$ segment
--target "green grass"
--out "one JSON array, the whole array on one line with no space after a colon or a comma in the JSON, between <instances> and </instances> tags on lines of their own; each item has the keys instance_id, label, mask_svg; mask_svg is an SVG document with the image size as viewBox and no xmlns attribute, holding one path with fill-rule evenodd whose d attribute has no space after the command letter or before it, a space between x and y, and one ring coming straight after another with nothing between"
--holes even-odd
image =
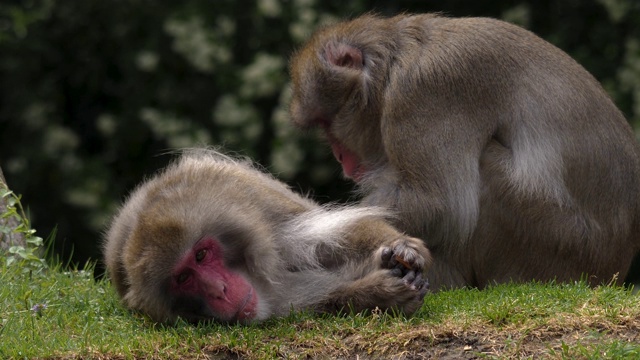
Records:
<instances>
[{"instance_id":1,"label":"green grass","mask_svg":"<svg viewBox=\"0 0 640 360\"><path fill-rule=\"evenodd\" d=\"M1 233L21 232L27 240L26 246L15 246L0 256L0 359L214 359L329 358L368 359L473 358L640 359L640 300L632 290L614 286L591 288L580 282L573 284L505 284L482 290L462 289L427 295L423 306L414 316L409 318L376 312L341 316L323 316L301 313L251 326L225 325L212 323L193 325L182 322L168 326L154 323L142 315L129 312L123 308L108 281L94 281L90 265L83 271L64 271L61 265L47 266L38 256L42 242L29 227L19 203L19 198L6 191L2 196L12 198L8 211L3 216L22 218L22 224L15 230L0 228Z\"/></svg>"},{"instance_id":2,"label":"green grass","mask_svg":"<svg viewBox=\"0 0 640 360\"><path fill-rule=\"evenodd\" d=\"M639 358L640 354L640 302L633 292L623 288L606 286L592 289L581 283L568 285L542 284L500 285L481 291L467 289L443 292L428 296L423 307L415 316L408 318L379 313L347 315L338 317L297 314L251 326L208 324L193 325L182 323L169 326L155 324L143 316L131 313L122 308L113 290L107 281L94 281L90 271L64 272L55 267L39 273L24 273L18 266L0 265L0 359L40 358L87 358L108 359L151 358L166 359L239 357L252 359L285 358L364 358L465 357L506 358L540 357L563 359ZM39 304L47 306L38 310L33 307Z\"/></svg>"}]
</instances>

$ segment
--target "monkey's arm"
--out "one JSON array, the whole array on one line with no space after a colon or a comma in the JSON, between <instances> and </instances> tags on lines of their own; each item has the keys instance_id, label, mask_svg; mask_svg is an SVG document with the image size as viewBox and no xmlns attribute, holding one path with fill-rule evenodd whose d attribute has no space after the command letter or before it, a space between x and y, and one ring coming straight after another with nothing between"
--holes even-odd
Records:
<instances>
[{"instance_id":1,"label":"monkey's arm","mask_svg":"<svg viewBox=\"0 0 640 360\"><path fill-rule=\"evenodd\" d=\"M345 238L345 251L351 252L350 257L354 258L358 256L362 256L366 254L374 254L373 259L376 266L381 266L385 268L391 268L400 263L406 268L427 270L431 263L431 256L429 251L424 245L422 240L405 235L397 230L382 219L363 219L354 225L347 234Z\"/></svg>"}]
</instances>

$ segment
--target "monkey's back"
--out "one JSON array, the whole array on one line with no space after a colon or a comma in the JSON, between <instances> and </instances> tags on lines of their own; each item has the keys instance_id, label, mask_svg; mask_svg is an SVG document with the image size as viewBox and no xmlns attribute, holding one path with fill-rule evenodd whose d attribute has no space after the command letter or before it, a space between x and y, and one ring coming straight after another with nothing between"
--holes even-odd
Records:
<instances>
[{"instance_id":1,"label":"monkey's back","mask_svg":"<svg viewBox=\"0 0 640 360\"><path fill-rule=\"evenodd\" d=\"M404 58L392 73L387 94L397 93L401 88L407 96L388 111L389 116L381 121L395 121L405 115L400 111L418 103L420 120L427 129L445 129L458 121L471 130L465 133L466 152L480 154L477 170L461 167L450 176L450 181L460 183L450 187L456 202L463 196L462 206L475 208L477 212L449 204L459 224L470 225L460 235L470 237L470 260L474 265L473 274L468 274L477 284L529 277L530 268L545 266L535 271L537 279L569 280L580 277L582 272L594 277L593 283L609 281L616 272L624 278L632 258L640 246L640 151L633 132L623 116L593 76L565 53L528 31L498 20L479 18L453 19L416 16L398 18L399 33L414 32L417 25L424 34L423 42L417 43L406 36L398 36L407 42L398 47ZM407 91L406 85L418 79L421 91ZM404 159L399 169L409 162L419 163L421 154L415 159ZM463 191L462 187L472 185L478 192ZM505 278L496 278L494 269L499 268Z\"/></svg>"}]
</instances>

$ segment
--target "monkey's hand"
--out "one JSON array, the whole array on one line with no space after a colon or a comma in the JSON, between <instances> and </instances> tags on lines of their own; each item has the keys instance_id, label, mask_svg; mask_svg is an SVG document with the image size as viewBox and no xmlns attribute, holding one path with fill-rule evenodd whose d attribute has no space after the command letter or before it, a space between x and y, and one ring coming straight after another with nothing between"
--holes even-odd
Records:
<instances>
[{"instance_id":1,"label":"monkey's hand","mask_svg":"<svg viewBox=\"0 0 640 360\"><path fill-rule=\"evenodd\" d=\"M429 251L421 240L410 237L404 236L390 242L390 244L381 246L376 255L380 262L380 267L386 269L399 270L398 275L403 277L412 272L419 274L425 272L431 264L431 256Z\"/></svg>"},{"instance_id":2,"label":"monkey's hand","mask_svg":"<svg viewBox=\"0 0 640 360\"><path fill-rule=\"evenodd\" d=\"M380 265L383 269L389 269L390 275L401 278L409 293L414 293L421 303L429 288L429 283L424 274L431 264L432 259L429 251L421 240L414 238L405 236L393 241L388 245L382 246L377 253L379 257ZM405 305L405 313L413 311L406 311L418 304L412 304L409 300L409 304Z\"/></svg>"}]
</instances>

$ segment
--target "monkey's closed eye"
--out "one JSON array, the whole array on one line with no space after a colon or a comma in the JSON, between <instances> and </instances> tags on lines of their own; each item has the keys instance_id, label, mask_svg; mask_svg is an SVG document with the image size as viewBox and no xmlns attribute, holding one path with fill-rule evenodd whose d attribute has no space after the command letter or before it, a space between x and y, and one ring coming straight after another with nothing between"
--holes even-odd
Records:
<instances>
[{"instance_id":1,"label":"monkey's closed eye","mask_svg":"<svg viewBox=\"0 0 640 360\"><path fill-rule=\"evenodd\" d=\"M199 250L196 254L195 258L197 262L200 262L205 258L207 251L206 249Z\"/></svg>"}]
</instances>

